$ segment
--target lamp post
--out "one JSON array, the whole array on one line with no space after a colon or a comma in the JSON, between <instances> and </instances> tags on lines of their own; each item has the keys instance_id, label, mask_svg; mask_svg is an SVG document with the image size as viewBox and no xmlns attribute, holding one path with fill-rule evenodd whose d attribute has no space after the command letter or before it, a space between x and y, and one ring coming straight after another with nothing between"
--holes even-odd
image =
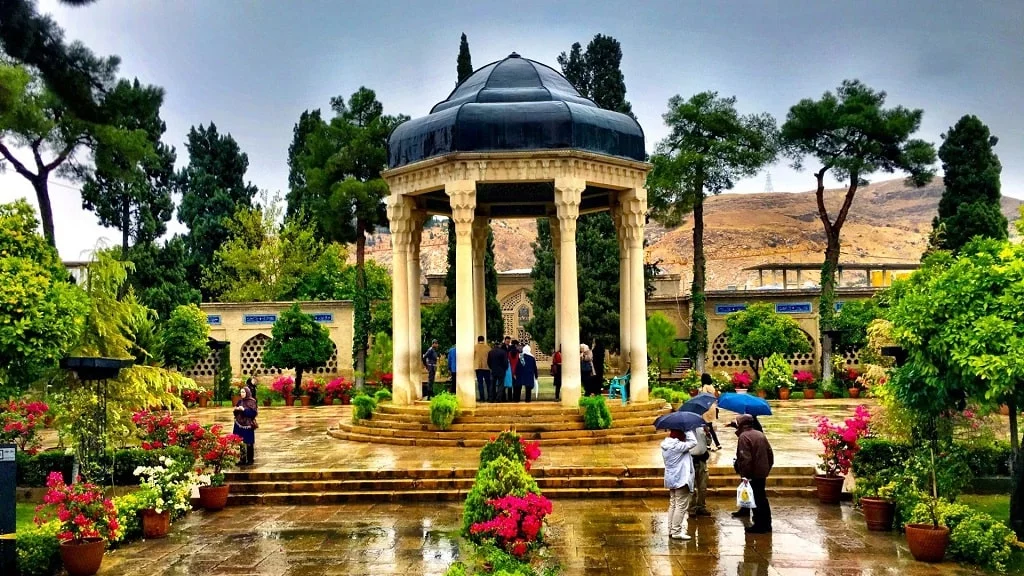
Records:
<instances>
[{"instance_id":1,"label":"lamp post","mask_svg":"<svg viewBox=\"0 0 1024 576\"><path fill-rule=\"evenodd\" d=\"M106 449L107 389L107 381L118 376L122 369L133 365L135 360L98 357L66 357L60 361L60 367L65 370L75 372L80 381L94 385L97 400L94 421L90 423L83 422L81 426L93 428L84 430L80 437L78 449L75 456L72 473L72 482L77 482L83 457L88 464L95 464Z\"/></svg>"}]
</instances>

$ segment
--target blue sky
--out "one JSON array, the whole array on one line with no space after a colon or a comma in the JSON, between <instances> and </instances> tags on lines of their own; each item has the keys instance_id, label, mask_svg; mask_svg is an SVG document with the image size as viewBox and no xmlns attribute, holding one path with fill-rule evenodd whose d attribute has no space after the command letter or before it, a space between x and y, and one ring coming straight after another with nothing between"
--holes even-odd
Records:
<instances>
[{"instance_id":1,"label":"blue sky","mask_svg":"<svg viewBox=\"0 0 1024 576\"><path fill-rule=\"evenodd\" d=\"M940 135L964 113L978 114L1000 139L1004 194L1024 198L1024 34L1024 2L938 0L735 2L652 1L644 2L419 2L353 1L327 2L102 0L83 8L69 8L44 0L39 9L53 14L70 39L80 39L98 53L122 56L121 75L166 88L163 116L169 127L164 140L178 149L179 165L187 161L183 145L189 126L211 122L234 135L250 159L249 179L262 189L285 191L287 178L286 155L293 125L303 109L328 107L329 97L350 94L362 85L375 89L387 112L421 116L453 89L459 34L467 33L476 68L514 52L557 67L556 56L576 41L584 44L598 32L621 40L628 99L647 135L649 150L667 133L660 119L669 97L711 90L737 97L742 112L770 112L782 121L789 107L803 97L817 97L846 78L858 78L889 93L889 103L925 109L921 137L940 144ZM82 210L76 182L59 182L52 188L59 249L65 259L75 259L103 236L117 243L118 233L98 227L92 214ZM783 163L770 169L775 191L808 190L814 183L809 170L798 174ZM0 177L0 202L32 194L28 183L9 170ZM765 181L764 174L738 184L737 192L761 192Z\"/></svg>"}]
</instances>

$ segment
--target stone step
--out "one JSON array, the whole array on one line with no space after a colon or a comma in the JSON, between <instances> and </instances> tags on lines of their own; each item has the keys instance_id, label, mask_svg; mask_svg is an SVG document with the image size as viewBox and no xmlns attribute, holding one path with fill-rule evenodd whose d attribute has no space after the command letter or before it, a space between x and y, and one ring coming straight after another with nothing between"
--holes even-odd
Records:
<instances>
[{"instance_id":1,"label":"stone step","mask_svg":"<svg viewBox=\"0 0 1024 576\"><path fill-rule=\"evenodd\" d=\"M370 420L361 420L360 425L372 427L424 431L440 431L430 421L429 416L416 417L404 415L382 414L375 414ZM548 421L529 419L511 419L501 423L513 427L519 432L534 432L576 430L584 430L584 420L580 417L574 420L563 419ZM466 422L457 418L448 430L455 432L493 432L502 427L494 421ZM623 418L613 417L613 428L621 428L633 426L650 426L660 413Z\"/></svg>"},{"instance_id":2,"label":"stone step","mask_svg":"<svg viewBox=\"0 0 1024 576\"><path fill-rule=\"evenodd\" d=\"M231 493L236 494L262 494L370 491L401 491L434 490L468 491L474 483L474 478L461 478L414 479L410 478L382 479L293 481L266 481L232 482ZM538 487L546 494L549 490L562 489L635 488L661 488L664 481L662 476L631 477L597 476L557 477L537 477ZM813 476L786 476L778 475L767 478L767 487L809 488L814 486ZM737 481L735 477L710 476L708 482L708 488L736 489Z\"/></svg>"},{"instance_id":3,"label":"stone step","mask_svg":"<svg viewBox=\"0 0 1024 576\"><path fill-rule=\"evenodd\" d=\"M480 404L474 408L461 410L465 416L510 416L571 415L580 416L579 408L567 408L552 402L532 402L528 403L510 403ZM631 403L624 406L618 401L608 402L608 407L613 416L619 413L657 411L666 409L667 404L659 400L654 402ZM389 403L378 404L377 412L391 414L412 414L425 413L429 411L429 403L420 401L410 406L400 406Z\"/></svg>"},{"instance_id":4,"label":"stone step","mask_svg":"<svg viewBox=\"0 0 1024 576\"><path fill-rule=\"evenodd\" d=\"M269 494L230 494L228 500L229 505L309 505L332 504L351 502L404 502L427 501L460 501L465 499L468 490L424 490L402 491L373 490L367 491L279 493ZM662 487L642 487L638 488L555 488L544 491L544 495L553 500L572 498L656 498L667 499L667 490ZM770 497L797 497L812 498L817 495L814 487L768 487L767 492ZM730 507L735 496L735 487L708 488L708 498L721 499Z\"/></svg>"},{"instance_id":5,"label":"stone step","mask_svg":"<svg viewBox=\"0 0 1024 576\"><path fill-rule=\"evenodd\" d=\"M370 425L371 421L361 420L359 424L340 423L338 427L339 431L377 437L388 437L412 439L471 440L488 440L496 434L498 430L484 431L456 431L392 429L387 427ZM623 427L614 427L607 429L593 430L579 429L544 431L527 431L516 429L520 436L529 441L538 440L571 439L577 438L636 435L643 435L657 433L650 422L639 426Z\"/></svg>"},{"instance_id":6,"label":"stone step","mask_svg":"<svg viewBox=\"0 0 1024 576\"><path fill-rule=\"evenodd\" d=\"M337 439L360 442L407 446L442 447L463 447L478 448L486 444L492 434L486 434L479 438L467 438L463 439L453 438L440 439L436 438L408 438L377 435L375 429L375 434L371 435L349 432L338 429L329 429L328 434ZM664 433L654 431L652 426L651 433L637 434L614 434L597 436L593 435L579 437L539 439L541 446L568 445L596 445L600 444L637 443L659 440L664 438ZM614 428L611 432L617 432Z\"/></svg>"}]
</instances>

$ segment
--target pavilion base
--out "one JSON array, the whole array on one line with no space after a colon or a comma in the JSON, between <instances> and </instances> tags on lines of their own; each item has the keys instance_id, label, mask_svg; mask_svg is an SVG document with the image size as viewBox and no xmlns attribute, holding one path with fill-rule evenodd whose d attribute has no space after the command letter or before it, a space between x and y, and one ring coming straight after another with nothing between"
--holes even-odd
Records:
<instances>
[{"instance_id":1,"label":"pavilion base","mask_svg":"<svg viewBox=\"0 0 1024 576\"><path fill-rule=\"evenodd\" d=\"M672 410L662 401L630 403L624 406L616 402L608 403L613 422L611 428L600 430L585 430L583 417L578 409L565 408L553 402L478 404L476 408L463 411L448 430L442 431L430 422L428 402L420 401L411 406L380 405L370 420L361 420L357 423L341 422L336 429L329 430L330 436L343 440L409 446L454 447L479 448L497 434L505 430L514 429L525 439L539 442L541 446L610 444L645 441L662 438L665 433L656 431L653 426L655 418Z\"/></svg>"}]
</instances>

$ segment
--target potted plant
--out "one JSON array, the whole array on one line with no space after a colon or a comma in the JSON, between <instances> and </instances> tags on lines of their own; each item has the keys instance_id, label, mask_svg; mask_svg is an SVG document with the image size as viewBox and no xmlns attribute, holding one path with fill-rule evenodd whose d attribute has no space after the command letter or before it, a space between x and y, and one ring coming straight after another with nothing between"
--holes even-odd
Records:
<instances>
[{"instance_id":1,"label":"potted plant","mask_svg":"<svg viewBox=\"0 0 1024 576\"><path fill-rule=\"evenodd\" d=\"M781 354L775 353L764 361L764 365L760 372L757 384L758 396L765 397L770 393L777 393L780 399L788 399L790 390L794 383L792 369L787 361ZM761 396L762 391L767 394Z\"/></svg>"},{"instance_id":2,"label":"potted plant","mask_svg":"<svg viewBox=\"0 0 1024 576\"><path fill-rule=\"evenodd\" d=\"M842 370L837 372L838 377L846 386L850 398L859 398L861 389L863 386L864 382L857 370L851 367L847 367Z\"/></svg>"},{"instance_id":3,"label":"potted plant","mask_svg":"<svg viewBox=\"0 0 1024 576\"><path fill-rule=\"evenodd\" d=\"M857 442L866 435L870 414L866 407L858 405L854 417L846 420L844 424L834 424L826 417L818 417L818 425L812 433L813 437L822 443L823 451L820 455L821 462L817 467L824 473L814 476L819 501L823 504L839 504L845 477L852 464L854 454L859 450Z\"/></svg>"},{"instance_id":4,"label":"potted plant","mask_svg":"<svg viewBox=\"0 0 1024 576\"><path fill-rule=\"evenodd\" d=\"M198 403L199 407L203 408L207 407L212 395L211 391L202 388L199 392Z\"/></svg>"},{"instance_id":5,"label":"potted plant","mask_svg":"<svg viewBox=\"0 0 1024 576\"><path fill-rule=\"evenodd\" d=\"M857 493L860 506L865 518L867 528L872 531L891 531L894 521L896 508L895 499L897 488L896 482L890 481L883 484L872 482L865 478L857 477Z\"/></svg>"},{"instance_id":6,"label":"potted plant","mask_svg":"<svg viewBox=\"0 0 1024 576\"><path fill-rule=\"evenodd\" d=\"M241 398L240 393L240 389L246 386L245 380L240 378L232 378L231 395L231 406L237 405L237 404Z\"/></svg>"},{"instance_id":7,"label":"potted plant","mask_svg":"<svg viewBox=\"0 0 1024 576\"><path fill-rule=\"evenodd\" d=\"M240 457L241 438L233 434L223 434L221 425L215 424L205 428L200 426L198 430L194 430L192 434L195 440L183 445L191 446L199 461L204 474L198 476L200 504L205 510L214 511L223 509L226 504L230 486L225 483L224 471L236 465ZM199 423L190 423L185 427L186 431L191 426Z\"/></svg>"},{"instance_id":8,"label":"potted plant","mask_svg":"<svg viewBox=\"0 0 1024 576\"><path fill-rule=\"evenodd\" d=\"M933 563L942 561L949 543L950 531L948 527L940 524L938 510L939 502L935 466L934 447L930 447L930 469L932 494L923 503L918 505L926 507L931 524L917 523L909 523L904 526L908 546L914 558L919 561Z\"/></svg>"},{"instance_id":9,"label":"potted plant","mask_svg":"<svg viewBox=\"0 0 1024 576\"><path fill-rule=\"evenodd\" d=\"M746 393L751 386L752 382L752 378L750 374L744 371L745 372L736 372L731 375L731 383L738 394L739 393Z\"/></svg>"},{"instance_id":10,"label":"potted plant","mask_svg":"<svg viewBox=\"0 0 1024 576\"><path fill-rule=\"evenodd\" d=\"M350 401L352 386L352 382L342 377L338 377L328 382L325 389L327 397L334 399L339 399L343 405L349 405Z\"/></svg>"},{"instance_id":11,"label":"potted plant","mask_svg":"<svg viewBox=\"0 0 1024 576\"><path fill-rule=\"evenodd\" d=\"M326 384L323 378L318 377L308 379L301 384L304 392L302 406L317 405L322 403L325 397L325 390Z\"/></svg>"},{"instance_id":12,"label":"potted plant","mask_svg":"<svg viewBox=\"0 0 1024 576\"><path fill-rule=\"evenodd\" d=\"M60 543L60 555L69 576L91 576L98 571L102 562L107 540L116 540L121 530L117 517L117 512L111 500L104 497L103 491L92 483L80 482L70 485L65 484L61 472L52 472L47 479L47 493L44 498L44 504L38 507L35 521L38 526L55 519L59 524L58 539Z\"/></svg>"},{"instance_id":13,"label":"potted plant","mask_svg":"<svg viewBox=\"0 0 1024 576\"><path fill-rule=\"evenodd\" d=\"M803 390L803 397L806 399L814 399L816 396L816 379L813 373L806 371L796 371L794 374L794 379L797 386Z\"/></svg>"},{"instance_id":14,"label":"potted plant","mask_svg":"<svg viewBox=\"0 0 1024 576\"><path fill-rule=\"evenodd\" d=\"M284 399L286 406L294 406L294 401L293 391L294 385L294 378L291 376L280 376L271 383L271 389Z\"/></svg>"},{"instance_id":15,"label":"potted plant","mask_svg":"<svg viewBox=\"0 0 1024 576\"><path fill-rule=\"evenodd\" d=\"M835 379L830 378L822 381L821 386L822 394L825 399L831 399L837 397L842 397L842 390L835 380Z\"/></svg>"},{"instance_id":16,"label":"potted plant","mask_svg":"<svg viewBox=\"0 0 1024 576\"><path fill-rule=\"evenodd\" d=\"M196 480L195 474L189 470L190 466L185 466L166 456L159 456L160 466L140 467L135 468L134 475L140 478L140 490L135 493L143 504L141 514L143 534L145 538L162 538L167 536L169 531L172 511L183 513L189 509L189 498Z\"/></svg>"}]
</instances>

